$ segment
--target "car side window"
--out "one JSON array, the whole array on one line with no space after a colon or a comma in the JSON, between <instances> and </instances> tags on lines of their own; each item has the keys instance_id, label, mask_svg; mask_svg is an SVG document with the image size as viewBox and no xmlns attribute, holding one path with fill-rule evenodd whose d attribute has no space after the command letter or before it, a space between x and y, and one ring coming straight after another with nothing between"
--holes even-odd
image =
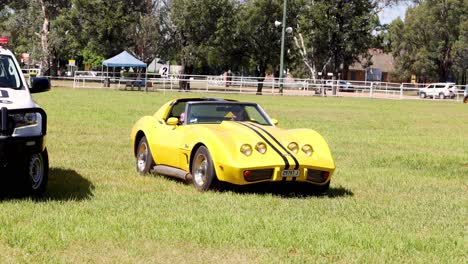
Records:
<instances>
[{"instance_id":1,"label":"car side window","mask_svg":"<svg viewBox=\"0 0 468 264\"><path fill-rule=\"evenodd\" d=\"M181 114L185 111L186 102L179 102L175 104L174 104L166 119L166 120L172 117L176 117L176 118L180 119Z\"/></svg>"}]
</instances>

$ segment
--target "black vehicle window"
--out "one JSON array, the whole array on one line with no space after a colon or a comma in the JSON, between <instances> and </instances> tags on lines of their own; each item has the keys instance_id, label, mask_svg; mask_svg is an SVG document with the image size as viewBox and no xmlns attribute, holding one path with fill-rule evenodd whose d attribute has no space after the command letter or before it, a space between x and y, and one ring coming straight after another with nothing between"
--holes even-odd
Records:
<instances>
[{"instance_id":1,"label":"black vehicle window","mask_svg":"<svg viewBox=\"0 0 468 264\"><path fill-rule=\"evenodd\" d=\"M166 120L171 117L181 118L180 117L181 113L185 111L186 102L179 102L175 104L174 104Z\"/></svg>"},{"instance_id":2,"label":"black vehicle window","mask_svg":"<svg viewBox=\"0 0 468 264\"><path fill-rule=\"evenodd\" d=\"M11 88L16 89L20 89L21 87L20 75L13 60L10 56L0 55L0 87Z\"/></svg>"}]
</instances>

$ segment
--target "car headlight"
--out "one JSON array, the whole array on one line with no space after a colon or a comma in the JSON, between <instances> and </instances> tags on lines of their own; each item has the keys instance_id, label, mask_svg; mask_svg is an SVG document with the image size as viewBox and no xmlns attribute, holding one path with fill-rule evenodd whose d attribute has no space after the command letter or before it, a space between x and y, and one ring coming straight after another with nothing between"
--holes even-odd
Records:
<instances>
[{"instance_id":1,"label":"car headlight","mask_svg":"<svg viewBox=\"0 0 468 264\"><path fill-rule=\"evenodd\" d=\"M12 136L22 136L20 137L29 136L37 136L41 134L42 130L42 116L38 113L17 113L9 115L13 122L14 128Z\"/></svg>"},{"instance_id":2,"label":"car headlight","mask_svg":"<svg viewBox=\"0 0 468 264\"><path fill-rule=\"evenodd\" d=\"M311 156L313 152L313 149L311 145L306 144L306 146L305 144L302 148L302 150L306 155Z\"/></svg>"},{"instance_id":3,"label":"car headlight","mask_svg":"<svg viewBox=\"0 0 468 264\"><path fill-rule=\"evenodd\" d=\"M251 145L247 144L243 144L240 149L240 152L247 156L250 156L252 153L252 149Z\"/></svg>"},{"instance_id":4,"label":"car headlight","mask_svg":"<svg viewBox=\"0 0 468 264\"><path fill-rule=\"evenodd\" d=\"M288 149L292 151L293 153L297 154L298 152L299 147L297 143L293 142L292 142L288 144Z\"/></svg>"},{"instance_id":5,"label":"car headlight","mask_svg":"<svg viewBox=\"0 0 468 264\"><path fill-rule=\"evenodd\" d=\"M267 147L265 143L261 142L260 142L256 144L255 149L262 154L263 154L267 151Z\"/></svg>"}]
</instances>

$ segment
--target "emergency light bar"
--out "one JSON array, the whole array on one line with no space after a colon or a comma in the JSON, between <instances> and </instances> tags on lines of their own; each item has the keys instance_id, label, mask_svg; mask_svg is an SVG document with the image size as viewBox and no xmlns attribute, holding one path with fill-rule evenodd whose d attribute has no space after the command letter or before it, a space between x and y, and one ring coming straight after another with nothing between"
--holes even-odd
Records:
<instances>
[{"instance_id":1,"label":"emergency light bar","mask_svg":"<svg viewBox=\"0 0 468 264\"><path fill-rule=\"evenodd\" d=\"M8 44L9 40L9 38L8 37L0 36L0 44Z\"/></svg>"}]
</instances>

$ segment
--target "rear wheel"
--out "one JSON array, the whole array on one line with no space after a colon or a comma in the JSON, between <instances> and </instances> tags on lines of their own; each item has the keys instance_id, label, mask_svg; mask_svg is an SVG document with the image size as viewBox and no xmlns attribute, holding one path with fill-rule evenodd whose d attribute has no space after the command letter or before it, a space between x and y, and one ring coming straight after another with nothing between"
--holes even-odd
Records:
<instances>
[{"instance_id":1,"label":"rear wheel","mask_svg":"<svg viewBox=\"0 0 468 264\"><path fill-rule=\"evenodd\" d=\"M192 161L191 167L193 179L193 184L195 188L199 191L206 191L213 188L217 185L218 181L214 168L213 162L210 154L208 150L205 146L201 146L196 152L194 157Z\"/></svg>"},{"instance_id":2,"label":"rear wheel","mask_svg":"<svg viewBox=\"0 0 468 264\"><path fill-rule=\"evenodd\" d=\"M142 175L149 173L151 169L155 164L150 150L149 145L145 136L143 136L140 140L137 148L136 159L136 168L138 172Z\"/></svg>"},{"instance_id":3,"label":"rear wheel","mask_svg":"<svg viewBox=\"0 0 468 264\"><path fill-rule=\"evenodd\" d=\"M40 196L44 194L48 181L49 166L48 153L46 148L43 152L37 153L30 155L26 161L26 168L24 188L27 193L34 196Z\"/></svg>"}]
</instances>

